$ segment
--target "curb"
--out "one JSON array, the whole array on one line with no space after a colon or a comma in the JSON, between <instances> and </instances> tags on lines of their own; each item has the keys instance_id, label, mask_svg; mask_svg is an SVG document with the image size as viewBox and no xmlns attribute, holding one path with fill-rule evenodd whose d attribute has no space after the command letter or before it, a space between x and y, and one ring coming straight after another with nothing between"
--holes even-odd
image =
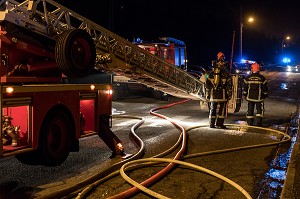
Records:
<instances>
[{"instance_id":1,"label":"curb","mask_svg":"<svg viewBox=\"0 0 300 199\"><path fill-rule=\"evenodd\" d=\"M299 117L298 120L298 127L296 139L292 150L291 157L289 161L287 170L285 182L284 182L281 194L280 199L296 199L300 197L296 194L297 189L296 185L299 185L299 172L300 158L300 139L299 128L300 130Z\"/></svg>"}]
</instances>

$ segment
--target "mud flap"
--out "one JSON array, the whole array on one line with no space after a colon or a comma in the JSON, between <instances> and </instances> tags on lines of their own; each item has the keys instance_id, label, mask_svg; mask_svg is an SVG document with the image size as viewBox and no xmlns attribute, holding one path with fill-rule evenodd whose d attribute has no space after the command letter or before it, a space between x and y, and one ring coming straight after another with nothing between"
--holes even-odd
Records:
<instances>
[{"instance_id":1,"label":"mud flap","mask_svg":"<svg viewBox=\"0 0 300 199\"><path fill-rule=\"evenodd\" d=\"M99 129L98 134L99 136L112 151L112 157L119 155L125 155L123 146L119 138L111 131L109 123L110 125L111 121L111 116L99 116Z\"/></svg>"}]
</instances>

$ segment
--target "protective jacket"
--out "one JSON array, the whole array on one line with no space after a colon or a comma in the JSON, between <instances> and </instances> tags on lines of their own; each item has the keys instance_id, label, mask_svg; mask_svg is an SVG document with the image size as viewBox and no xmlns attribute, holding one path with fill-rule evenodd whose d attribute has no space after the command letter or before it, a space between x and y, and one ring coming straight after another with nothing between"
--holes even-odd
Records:
<instances>
[{"instance_id":1,"label":"protective jacket","mask_svg":"<svg viewBox=\"0 0 300 199\"><path fill-rule=\"evenodd\" d=\"M246 100L254 102L262 102L268 95L268 87L266 78L258 72L251 74L244 79L244 87L243 94L246 98Z\"/></svg>"},{"instance_id":2,"label":"protective jacket","mask_svg":"<svg viewBox=\"0 0 300 199\"><path fill-rule=\"evenodd\" d=\"M210 128L215 128L216 125L217 127L218 128L226 128L226 126L224 126L224 120L226 116L226 105L228 100L230 99L232 90L232 80L231 76L226 69L227 67L226 62L222 61L224 60L221 60L217 61L213 61L213 69L209 75L209 76L206 82L206 98L209 102L210 111L209 112L209 124ZM218 114L217 113L217 109L219 109Z\"/></svg>"},{"instance_id":3,"label":"protective jacket","mask_svg":"<svg viewBox=\"0 0 300 199\"><path fill-rule=\"evenodd\" d=\"M206 98L211 102L226 102L230 99L232 91L232 79L230 75L226 69L226 67L218 65L219 62L215 62L217 63L213 68L212 72L210 73L208 78L206 82ZM224 64L226 63L221 63Z\"/></svg>"}]
</instances>

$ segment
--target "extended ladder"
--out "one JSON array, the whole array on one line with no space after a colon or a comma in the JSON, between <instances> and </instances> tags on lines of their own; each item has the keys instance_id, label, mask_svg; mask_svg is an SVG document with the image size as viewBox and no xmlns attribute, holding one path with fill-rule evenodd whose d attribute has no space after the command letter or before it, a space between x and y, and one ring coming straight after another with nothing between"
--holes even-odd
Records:
<instances>
[{"instance_id":1,"label":"extended ladder","mask_svg":"<svg viewBox=\"0 0 300 199\"><path fill-rule=\"evenodd\" d=\"M7 21L21 27L54 40L62 33L67 30L76 28L86 30L90 35L95 43L97 56L95 66L98 69L107 72L117 72L136 81L174 96L182 98L189 98L197 100L205 100L204 88L204 84L196 78L183 70L144 50L110 31L52 0L0 0L0 21Z\"/></svg>"}]
</instances>

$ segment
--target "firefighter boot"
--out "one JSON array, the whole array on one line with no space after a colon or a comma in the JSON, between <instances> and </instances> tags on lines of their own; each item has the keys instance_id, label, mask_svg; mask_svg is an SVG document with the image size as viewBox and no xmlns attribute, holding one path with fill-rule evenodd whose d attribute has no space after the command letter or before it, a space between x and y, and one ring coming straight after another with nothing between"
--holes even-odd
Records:
<instances>
[{"instance_id":1,"label":"firefighter boot","mask_svg":"<svg viewBox=\"0 0 300 199\"><path fill-rule=\"evenodd\" d=\"M215 128L215 123L216 119L214 118L209 118L209 127L211 128Z\"/></svg>"},{"instance_id":2,"label":"firefighter boot","mask_svg":"<svg viewBox=\"0 0 300 199\"><path fill-rule=\"evenodd\" d=\"M11 146L16 147L18 144L19 135L18 134L18 127L14 127L16 128L7 131L8 135L12 138Z\"/></svg>"},{"instance_id":3,"label":"firefighter boot","mask_svg":"<svg viewBox=\"0 0 300 199\"><path fill-rule=\"evenodd\" d=\"M226 126L224 124L224 118L217 118L217 120L216 124L217 128L224 129L226 129Z\"/></svg>"},{"instance_id":4,"label":"firefighter boot","mask_svg":"<svg viewBox=\"0 0 300 199\"><path fill-rule=\"evenodd\" d=\"M247 118L247 123L249 126L253 126L253 118Z\"/></svg>"},{"instance_id":5,"label":"firefighter boot","mask_svg":"<svg viewBox=\"0 0 300 199\"><path fill-rule=\"evenodd\" d=\"M256 116L255 121L256 119L256 126L257 126L261 127L262 125L262 117Z\"/></svg>"}]
</instances>

